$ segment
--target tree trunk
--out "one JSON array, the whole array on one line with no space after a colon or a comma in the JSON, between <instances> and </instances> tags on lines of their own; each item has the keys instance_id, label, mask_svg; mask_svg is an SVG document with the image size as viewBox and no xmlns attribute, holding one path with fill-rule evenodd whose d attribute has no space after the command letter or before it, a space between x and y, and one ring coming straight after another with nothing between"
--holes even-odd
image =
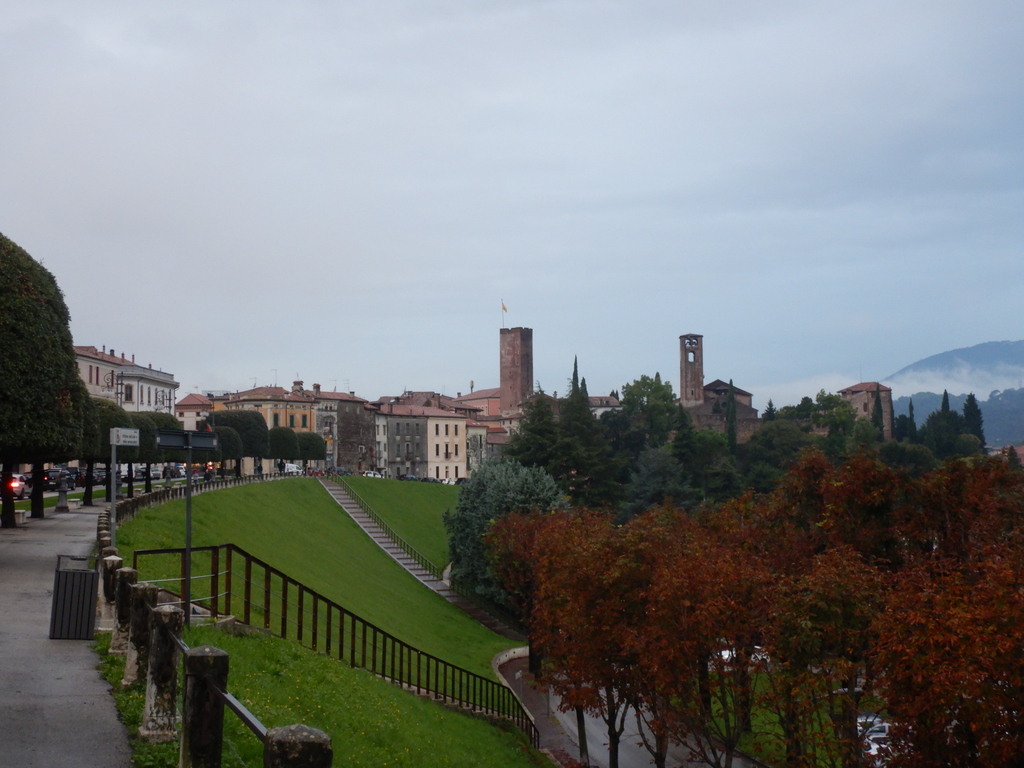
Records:
<instances>
[{"instance_id":1,"label":"tree trunk","mask_svg":"<svg viewBox=\"0 0 1024 768\"><path fill-rule=\"evenodd\" d=\"M94 463L93 459L89 459L86 464L86 468L85 487L83 495L83 506L93 506Z\"/></svg>"},{"instance_id":2,"label":"tree trunk","mask_svg":"<svg viewBox=\"0 0 1024 768\"><path fill-rule=\"evenodd\" d=\"M152 492L152 463L148 462L146 464L146 472L144 486L144 493L148 494Z\"/></svg>"},{"instance_id":3,"label":"tree trunk","mask_svg":"<svg viewBox=\"0 0 1024 768\"><path fill-rule=\"evenodd\" d=\"M577 706L575 709L577 721L577 732L579 744L580 758L580 762L585 766L590 766L588 745L586 731L585 712L581 706Z\"/></svg>"},{"instance_id":4,"label":"tree trunk","mask_svg":"<svg viewBox=\"0 0 1024 768\"><path fill-rule=\"evenodd\" d=\"M30 516L34 519L40 519L44 518L44 498L46 473L43 467L42 463L33 463L32 476L31 511Z\"/></svg>"},{"instance_id":5,"label":"tree trunk","mask_svg":"<svg viewBox=\"0 0 1024 768\"><path fill-rule=\"evenodd\" d=\"M127 466L127 483L128 487L127 494L127 498L134 498L134 462L129 462Z\"/></svg>"},{"instance_id":6,"label":"tree trunk","mask_svg":"<svg viewBox=\"0 0 1024 768\"><path fill-rule=\"evenodd\" d=\"M108 470L107 474L106 493L106 500L109 504L114 498L115 468L109 460L106 464Z\"/></svg>"},{"instance_id":7,"label":"tree trunk","mask_svg":"<svg viewBox=\"0 0 1024 768\"><path fill-rule=\"evenodd\" d=\"M0 473L0 483L2 483L2 487L0 487L0 528L16 528L15 507L15 502L10 485L12 479L13 469L11 463L5 462Z\"/></svg>"}]
</instances>

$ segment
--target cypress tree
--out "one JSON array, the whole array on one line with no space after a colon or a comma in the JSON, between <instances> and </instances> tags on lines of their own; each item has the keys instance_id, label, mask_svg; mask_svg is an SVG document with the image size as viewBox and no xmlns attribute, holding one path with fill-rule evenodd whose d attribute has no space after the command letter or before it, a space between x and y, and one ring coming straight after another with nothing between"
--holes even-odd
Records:
<instances>
[{"instance_id":1,"label":"cypress tree","mask_svg":"<svg viewBox=\"0 0 1024 768\"><path fill-rule=\"evenodd\" d=\"M1012 469L1020 471L1022 463L1014 446L1011 445L1006 447L1006 454L1008 466Z\"/></svg>"},{"instance_id":2,"label":"cypress tree","mask_svg":"<svg viewBox=\"0 0 1024 768\"><path fill-rule=\"evenodd\" d=\"M941 403L940 412L944 413L948 413L950 411L948 391L944 389Z\"/></svg>"},{"instance_id":3,"label":"cypress tree","mask_svg":"<svg viewBox=\"0 0 1024 768\"><path fill-rule=\"evenodd\" d=\"M909 401L909 409L908 407L909 414L908 419L907 438L908 442L914 443L918 443L918 436L916 423L914 413L914 408L912 398Z\"/></svg>"},{"instance_id":4,"label":"cypress tree","mask_svg":"<svg viewBox=\"0 0 1024 768\"><path fill-rule=\"evenodd\" d=\"M730 379L727 397L726 414L726 434L730 453L734 456L736 455L737 438L736 431L736 415L735 394L732 380Z\"/></svg>"},{"instance_id":5,"label":"cypress tree","mask_svg":"<svg viewBox=\"0 0 1024 768\"><path fill-rule=\"evenodd\" d=\"M981 442L982 449L985 445L985 440L983 426L983 416L974 394L970 393L965 400L962 411L966 428L969 433L975 435Z\"/></svg>"},{"instance_id":6,"label":"cypress tree","mask_svg":"<svg viewBox=\"0 0 1024 768\"><path fill-rule=\"evenodd\" d=\"M762 416L762 421L773 421L776 419L777 411L771 399L770 398Z\"/></svg>"},{"instance_id":7,"label":"cypress tree","mask_svg":"<svg viewBox=\"0 0 1024 768\"><path fill-rule=\"evenodd\" d=\"M874 397L871 420L872 424L879 430L880 435L884 435L884 419L880 393L880 385L876 383L876 389Z\"/></svg>"}]
</instances>

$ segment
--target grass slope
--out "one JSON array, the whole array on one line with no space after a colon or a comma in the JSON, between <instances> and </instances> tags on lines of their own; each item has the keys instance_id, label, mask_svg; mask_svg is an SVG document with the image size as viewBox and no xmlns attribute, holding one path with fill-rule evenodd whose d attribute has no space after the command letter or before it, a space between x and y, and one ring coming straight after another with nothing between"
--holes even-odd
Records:
<instances>
[{"instance_id":1,"label":"grass slope","mask_svg":"<svg viewBox=\"0 0 1024 768\"><path fill-rule=\"evenodd\" d=\"M207 643L228 652L230 658L229 689L267 728L300 723L323 730L331 737L336 766L405 766L423 768L494 766L521 767L550 764L528 748L525 738L515 730L436 705L389 684L368 673L300 648L297 644L258 634L237 637L205 626L185 632L185 641L193 648ZM225 712L224 766L262 765L262 747L233 714ZM135 765L169 768L178 764L178 743L151 745L135 740ZM126 725L133 736L140 723L144 685L114 691ZM123 672L123 658L106 656L100 669L116 689Z\"/></svg>"},{"instance_id":2,"label":"grass slope","mask_svg":"<svg viewBox=\"0 0 1024 768\"><path fill-rule=\"evenodd\" d=\"M446 509L454 510L459 490L458 486L360 477L347 477L352 488L394 531L435 564L443 569L449 562L447 534L441 517Z\"/></svg>"},{"instance_id":3,"label":"grass slope","mask_svg":"<svg viewBox=\"0 0 1024 768\"><path fill-rule=\"evenodd\" d=\"M206 493L193 498L193 547L232 542L397 637L433 655L494 680L490 662L495 654L511 646L508 640L487 630L413 578L377 547L341 509L315 479L298 478L255 484ZM135 550L184 546L184 501L177 501L142 512L118 531L118 546L127 564ZM150 578L157 564L148 566L145 560L140 565L141 579Z\"/></svg>"}]
</instances>

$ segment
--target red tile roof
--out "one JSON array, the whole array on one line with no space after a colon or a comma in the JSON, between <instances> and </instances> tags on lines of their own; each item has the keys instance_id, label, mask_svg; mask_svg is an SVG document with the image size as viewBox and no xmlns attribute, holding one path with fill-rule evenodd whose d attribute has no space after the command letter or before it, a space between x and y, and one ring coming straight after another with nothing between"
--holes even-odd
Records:
<instances>
[{"instance_id":1,"label":"red tile roof","mask_svg":"<svg viewBox=\"0 0 1024 768\"><path fill-rule=\"evenodd\" d=\"M840 390L840 394L847 393L872 392L876 391L876 387L880 391L886 391L891 392L891 388L876 382L862 382Z\"/></svg>"}]
</instances>

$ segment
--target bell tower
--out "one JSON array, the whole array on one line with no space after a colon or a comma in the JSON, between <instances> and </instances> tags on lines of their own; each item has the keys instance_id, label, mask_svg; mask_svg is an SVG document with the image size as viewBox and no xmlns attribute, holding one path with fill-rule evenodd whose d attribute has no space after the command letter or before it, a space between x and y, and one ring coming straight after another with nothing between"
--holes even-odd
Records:
<instances>
[{"instance_id":1,"label":"bell tower","mask_svg":"<svg viewBox=\"0 0 1024 768\"><path fill-rule=\"evenodd\" d=\"M680 402L683 407L690 408L703 404L704 398L703 349L702 342L703 336L699 334L686 334L680 336Z\"/></svg>"}]
</instances>

